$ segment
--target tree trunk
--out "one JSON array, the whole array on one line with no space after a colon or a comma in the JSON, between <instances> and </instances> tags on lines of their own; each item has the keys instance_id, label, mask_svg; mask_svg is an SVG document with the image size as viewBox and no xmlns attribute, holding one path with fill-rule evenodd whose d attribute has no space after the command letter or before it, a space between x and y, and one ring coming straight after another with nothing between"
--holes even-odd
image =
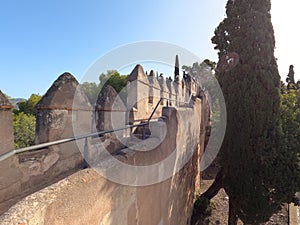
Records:
<instances>
[{"instance_id":1,"label":"tree trunk","mask_svg":"<svg viewBox=\"0 0 300 225\"><path fill-rule=\"evenodd\" d=\"M221 188L223 188L223 181L224 175L222 167L216 176L216 177L214 181L211 186L207 189L207 191L203 193L200 197L204 197L210 200L218 193Z\"/></svg>"},{"instance_id":2,"label":"tree trunk","mask_svg":"<svg viewBox=\"0 0 300 225\"><path fill-rule=\"evenodd\" d=\"M229 206L228 221L228 225L237 225L238 217L236 213L236 211L233 205L232 206L232 202L229 198Z\"/></svg>"}]
</instances>

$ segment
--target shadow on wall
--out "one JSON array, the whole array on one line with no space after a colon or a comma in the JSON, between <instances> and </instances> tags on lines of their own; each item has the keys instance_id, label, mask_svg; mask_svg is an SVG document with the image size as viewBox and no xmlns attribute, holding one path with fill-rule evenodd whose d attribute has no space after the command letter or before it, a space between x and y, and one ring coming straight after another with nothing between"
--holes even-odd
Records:
<instances>
[{"instance_id":1,"label":"shadow on wall","mask_svg":"<svg viewBox=\"0 0 300 225\"><path fill-rule=\"evenodd\" d=\"M176 175L163 182L144 187L130 187L116 184L105 179L97 174L91 169L84 170L72 176L58 185L67 182L71 189L63 186L51 201L51 205L47 205L45 209L47 221L58 221L50 224L81 224L76 222L75 218L81 218L82 222L88 220L89 224L100 224L95 221L105 221L101 224L124 224L124 218L127 218L127 224L136 224L136 220L144 220L146 225L153 221L166 224L178 224L179 215L184 217L182 224L186 224L190 214L193 196L198 183L199 175L200 150L199 144L200 130L201 106L200 100L198 98L193 107L179 109L171 108L162 108L166 103L161 104L156 116L160 117L162 111L168 127L168 131L164 140L156 149L147 152L135 151L129 148L123 149L121 154L115 156L121 161L132 162L136 165L151 165L169 156L176 147L182 147L181 154L194 157ZM84 142L73 142L50 147L34 152L20 154L0 163L1 171L5 171L0 178L0 213L5 211L22 197L53 183L75 172L83 166L83 158L78 146L82 147ZM80 130L92 132L92 119L93 110L101 111L95 123L99 130L106 129L114 122L107 119L112 117L113 112L106 105L93 109L86 96L81 90L77 81L70 73L63 73L53 84L37 105L36 144L75 136L73 124L74 115ZM148 117L161 97L168 97L172 99L172 104L179 106L178 101L190 100L185 90L196 96L198 92L197 88L190 79L178 83L155 78L153 71L148 77L141 66L137 65L129 77L128 82L128 95L127 106L121 110L121 117L131 116L129 121L125 119L120 120L123 125L129 123L133 124ZM74 106L74 95L77 99ZM176 162L171 167L176 168ZM89 206L83 209L82 205ZM95 218L94 222L88 219ZM118 147L114 146L112 152ZM177 121L180 114L181 120Z\"/></svg>"},{"instance_id":2,"label":"shadow on wall","mask_svg":"<svg viewBox=\"0 0 300 225\"><path fill-rule=\"evenodd\" d=\"M62 179L83 167L83 158L76 143L67 143L65 144L57 145L36 151L23 153L19 154L0 162L1 175L0 180L0 214L6 211L12 205L25 196ZM36 106L37 111L36 126L36 144L44 143L74 136L72 125L72 111L78 110L78 118L83 117L91 117L92 108L83 92L78 92L78 82L70 73L64 73L56 80ZM5 112L0 108L0 120L6 120L6 127L1 126L0 130L1 140L7 144L1 144L0 154L4 153L14 148L13 139L12 109L6 107ZM73 101L75 92L79 93L77 97L80 101L82 109L73 109ZM5 139L1 139L5 136L10 135ZM86 123L85 126L92 126ZM1 135L3 131L6 135Z\"/></svg>"},{"instance_id":3,"label":"shadow on wall","mask_svg":"<svg viewBox=\"0 0 300 225\"><path fill-rule=\"evenodd\" d=\"M163 109L163 115L168 131L166 137L158 147L148 152L146 158L143 152L133 150L129 148L123 149L119 154L115 154L115 158L128 164L139 165L143 164L150 165L167 157L177 148L176 154L191 157L179 172L170 178L162 182L142 187L132 187L115 183L106 179L94 170L90 168L80 171L61 181L45 189L31 195L13 207L8 214L4 214L0 219L1 223L5 225L14 222L18 223L17 219L26 219L29 224L34 221L36 223L53 225L64 224L95 224L110 225L129 224L127 225L138 224L150 225L157 224L172 224L185 225L189 224L193 206L193 201L196 189L198 189L197 183L200 178L200 174L199 155L201 151L199 142L201 113L201 101L197 99L193 108L184 108L176 109L171 107ZM174 164L168 166L174 169L180 164L182 157L172 163ZM166 173L165 167L161 170L157 170L157 177ZM116 166L107 161L108 165L112 168ZM24 217L23 211L29 212Z\"/></svg>"}]
</instances>

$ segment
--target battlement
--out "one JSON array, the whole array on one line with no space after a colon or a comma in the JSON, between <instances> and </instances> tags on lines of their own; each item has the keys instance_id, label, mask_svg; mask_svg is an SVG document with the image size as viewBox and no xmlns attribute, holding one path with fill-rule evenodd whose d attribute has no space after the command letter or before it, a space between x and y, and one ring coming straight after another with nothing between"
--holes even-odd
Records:
<instances>
[{"instance_id":1,"label":"battlement","mask_svg":"<svg viewBox=\"0 0 300 225\"><path fill-rule=\"evenodd\" d=\"M172 80L159 76L152 70L148 76L141 65L137 65L130 74L127 79L126 91L127 95L126 102L122 100L116 91L110 86L105 87L99 94L96 103L93 107L77 81L70 73L65 73L59 76L36 106L37 111L36 122L36 144L48 142L76 136L78 131L80 135L97 131L115 129L147 120L157 105L153 118L161 118L163 107L169 106L176 107L191 107L191 104L199 94L200 89L191 77L186 76L180 80L178 75ZM85 144L83 140L53 146L31 152L22 153L0 162L1 171L6 171L1 175L0 190L0 213L5 211L20 198L59 180L73 173L84 166L83 154L80 150ZM6 143L1 144L1 154L13 149L12 106L0 91L0 120L6 121L6 126L0 128L1 140ZM119 150L122 145L117 141L108 139L105 141L111 152ZM132 135L133 130L120 134L124 137ZM73 126L76 120L76 127ZM90 140L88 144L92 145Z\"/></svg>"},{"instance_id":2,"label":"battlement","mask_svg":"<svg viewBox=\"0 0 300 225\"><path fill-rule=\"evenodd\" d=\"M191 99L199 95L199 87L194 80L190 77L186 76L181 81L178 76L175 81L168 78L164 78L162 75L158 76L152 69L149 75L145 74L143 67L141 65L137 65L130 74L127 79L127 111L130 111L132 115L129 121L130 124L133 124L134 122L144 120L148 118L160 100L160 110L157 112L160 113L162 107L168 105L177 107L186 103L187 105L191 100Z\"/></svg>"},{"instance_id":3,"label":"battlement","mask_svg":"<svg viewBox=\"0 0 300 225\"><path fill-rule=\"evenodd\" d=\"M174 81L169 78L164 78L162 75L158 76L152 69L149 75L145 74L143 67L141 65L137 65L130 74L127 79L129 83L127 87L128 95L128 100L131 102L127 102L129 106L132 106L136 108L140 107L144 108L143 105L148 102L150 104L156 105L160 98L166 98L170 99L170 105L179 106L179 102L188 102L191 96L197 96L199 92L199 88L196 82L188 75L184 76L181 80L178 74ZM144 102L143 104L137 104L137 99Z\"/></svg>"}]
</instances>

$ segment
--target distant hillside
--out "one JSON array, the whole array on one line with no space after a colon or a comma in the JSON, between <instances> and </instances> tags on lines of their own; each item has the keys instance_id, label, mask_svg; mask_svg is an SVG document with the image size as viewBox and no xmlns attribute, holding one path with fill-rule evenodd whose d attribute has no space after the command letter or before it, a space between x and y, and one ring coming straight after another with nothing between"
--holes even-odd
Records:
<instances>
[{"instance_id":1,"label":"distant hillside","mask_svg":"<svg viewBox=\"0 0 300 225\"><path fill-rule=\"evenodd\" d=\"M14 108L18 109L18 107L17 103L21 101L27 101L27 99L21 98L13 98L9 99L9 100L13 106Z\"/></svg>"}]
</instances>

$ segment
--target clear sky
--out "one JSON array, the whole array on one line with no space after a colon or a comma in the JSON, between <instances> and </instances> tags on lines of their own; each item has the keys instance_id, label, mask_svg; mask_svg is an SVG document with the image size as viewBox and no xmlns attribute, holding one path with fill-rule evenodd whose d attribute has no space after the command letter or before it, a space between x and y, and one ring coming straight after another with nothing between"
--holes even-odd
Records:
<instances>
[{"instance_id":1,"label":"clear sky","mask_svg":"<svg viewBox=\"0 0 300 225\"><path fill-rule=\"evenodd\" d=\"M186 1L178 0L154 0L150 1L132 0L50 0L46 1L32 0L25 1L21 0L1 0L0 5L0 90L12 97L22 97L27 98L33 93L44 94L58 76L66 71L71 72L79 81L91 64L102 55L119 46L130 43L147 40L153 40L167 42L181 46L196 54L201 59L208 58L217 62L217 53L213 48L210 40L217 25L224 19L226 0L190 0ZM276 56L278 60L280 74L285 78L288 72L288 65L294 64L296 78L300 79L300 60L297 55L300 51L300 47L296 45L299 34L298 22L300 18L299 10L300 0L272 0L272 18L276 40Z\"/></svg>"}]
</instances>

